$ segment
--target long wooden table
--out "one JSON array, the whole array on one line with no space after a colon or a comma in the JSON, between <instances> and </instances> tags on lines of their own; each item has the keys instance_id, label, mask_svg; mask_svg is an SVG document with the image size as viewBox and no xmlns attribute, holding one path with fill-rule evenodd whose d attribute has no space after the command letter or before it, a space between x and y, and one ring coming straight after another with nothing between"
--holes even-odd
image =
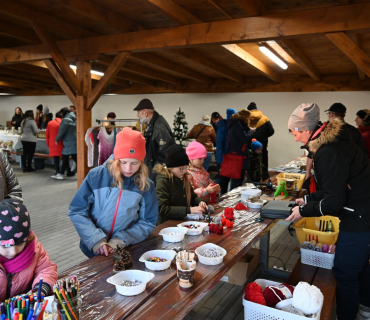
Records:
<instances>
[{"instance_id":1,"label":"long wooden table","mask_svg":"<svg viewBox=\"0 0 370 320\"><path fill-rule=\"evenodd\" d=\"M133 263L132 269L149 271L155 273L155 278L147 284L146 290L142 294L132 297L125 297L116 293L115 287L105 281L112 275L113 263L112 256L97 256L67 270L61 277L72 274L77 275L81 282L81 292L83 296L84 320L111 319L182 319L192 308L249 249L264 235L267 234L276 221L272 219L267 219L263 222L249 225L260 213L244 214L241 218L235 220L233 228L225 230L223 235L218 235L214 233L204 233L198 236L186 236L182 242L176 243L167 243L158 234L162 228L179 225L179 220L172 220L158 226L146 240L136 245L126 248L131 252ZM174 260L169 269L162 271L150 271L145 268L145 264L138 261L142 254L149 250L160 249L171 249L180 246L189 250L193 250L206 243L214 243L224 248L227 252L222 264L214 266L207 266L198 262L196 268L193 287L187 291L181 290L178 284L175 265ZM223 211L222 206L216 212Z\"/></svg>"}]
</instances>

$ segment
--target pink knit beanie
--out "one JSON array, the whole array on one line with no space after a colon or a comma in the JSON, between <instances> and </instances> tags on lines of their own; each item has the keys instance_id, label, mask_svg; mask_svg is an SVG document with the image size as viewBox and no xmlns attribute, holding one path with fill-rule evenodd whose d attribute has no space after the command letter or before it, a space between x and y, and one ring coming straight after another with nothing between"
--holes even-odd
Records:
<instances>
[{"instance_id":1,"label":"pink knit beanie","mask_svg":"<svg viewBox=\"0 0 370 320\"><path fill-rule=\"evenodd\" d=\"M193 141L187 146L186 150L189 160L192 160L202 158L206 158L207 156L207 151L205 147L200 143L195 141Z\"/></svg>"}]
</instances>

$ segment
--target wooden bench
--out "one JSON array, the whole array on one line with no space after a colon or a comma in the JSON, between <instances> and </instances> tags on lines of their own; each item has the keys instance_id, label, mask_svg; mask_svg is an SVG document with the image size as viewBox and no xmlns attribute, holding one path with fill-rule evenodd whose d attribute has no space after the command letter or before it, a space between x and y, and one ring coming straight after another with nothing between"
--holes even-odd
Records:
<instances>
[{"instance_id":1,"label":"wooden bench","mask_svg":"<svg viewBox=\"0 0 370 320\"><path fill-rule=\"evenodd\" d=\"M36 154L35 152L34 157L41 158L51 158L51 159L54 157L47 154L37 153ZM10 151L8 152L11 154L13 154L22 156L23 154L22 152Z\"/></svg>"},{"instance_id":2,"label":"wooden bench","mask_svg":"<svg viewBox=\"0 0 370 320\"><path fill-rule=\"evenodd\" d=\"M336 289L336 281L333 274L331 270L315 267L303 264L299 260L292 271L288 279L287 283L293 285L297 285L300 281L304 281L319 288L324 296L324 302L322 310L320 320L330 320L335 303Z\"/></svg>"}]
</instances>

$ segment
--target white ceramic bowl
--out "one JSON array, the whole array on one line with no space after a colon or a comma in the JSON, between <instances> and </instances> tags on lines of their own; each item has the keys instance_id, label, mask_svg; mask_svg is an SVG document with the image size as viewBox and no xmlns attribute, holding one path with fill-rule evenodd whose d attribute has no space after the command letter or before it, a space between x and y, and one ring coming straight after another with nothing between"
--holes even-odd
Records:
<instances>
[{"instance_id":1,"label":"white ceramic bowl","mask_svg":"<svg viewBox=\"0 0 370 320\"><path fill-rule=\"evenodd\" d=\"M188 228L182 227L170 227L162 229L159 233L159 235L162 235L164 241L173 243L182 241L184 239L185 235L188 232ZM167 233L172 233L170 232L177 233L181 233L177 235L170 235Z\"/></svg>"},{"instance_id":2,"label":"white ceramic bowl","mask_svg":"<svg viewBox=\"0 0 370 320\"><path fill-rule=\"evenodd\" d=\"M247 207L251 209L251 211L257 211L261 210L262 207L264 203L262 201L261 203L255 202L251 202L247 201L246 204L247 202Z\"/></svg>"},{"instance_id":3,"label":"white ceramic bowl","mask_svg":"<svg viewBox=\"0 0 370 320\"><path fill-rule=\"evenodd\" d=\"M189 221L176 225L179 227L185 227L185 226L193 224L199 226L197 225L201 226L196 229L191 229L186 227L187 231L187 235L198 235L202 234L203 230L207 225L208 227L208 223L201 222L197 221Z\"/></svg>"},{"instance_id":4,"label":"white ceramic bowl","mask_svg":"<svg viewBox=\"0 0 370 320\"><path fill-rule=\"evenodd\" d=\"M141 256L139 260L140 262L144 262L147 269L153 270L155 271L164 270L170 267L171 263L172 259L173 260L177 253L173 250L153 250L145 253ZM147 261L147 260L152 257L163 258L167 260L168 261L162 262L153 262Z\"/></svg>"},{"instance_id":5,"label":"white ceramic bowl","mask_svg":"<svg viewBox=\"0 0 370 320\"><path fill-rule=\"evenodd\" d=\"M241 191L241 200L245 201L250 197L260 197L261 193L261 190L258 189L244 188Z\"/></svg>"},{"instance_id":6,"label":"white ceramic bowl","mask_svg":"<svg viewBox=\"0 0 370 320\"><path fill-rule=\"evenodd\" d=\"M195 251L195 252L198 256L198 260L203 264L208 265L216 265L221 264L225 255L226 257L227 251L221 247L216 245L212 243L208 243L198 247ZM202 254L204 250L208 248L212 248L212 247L216 248L223 253L222 254L222 255L218 257L212 258L204 257Z\"/></svg>"},{"instance_id":7,"label":"white ceramic bowl","mask_svg":"<svg viewBox=\"0 0 370 320\"><path fill-rule=\"evenodd\" d=\"M141 293L145 290L147 282L151 281L155 276L153 273L143 271L139 270L126 270L120 272L113 276L107 279L107 282L112 284L116 286L117 293L126 296L132 296L137 295ZM136 280L141 281L141 284L132 287L128 287L119 285L121 282L126 280Z\"/></svg>"}]
</instances>

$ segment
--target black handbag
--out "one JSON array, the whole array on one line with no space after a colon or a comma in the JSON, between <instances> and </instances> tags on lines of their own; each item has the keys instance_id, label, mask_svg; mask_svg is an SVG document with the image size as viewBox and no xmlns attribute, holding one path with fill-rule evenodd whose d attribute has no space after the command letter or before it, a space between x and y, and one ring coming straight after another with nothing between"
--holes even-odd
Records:
<instances>
[{"instance_id":1,"label":"black handbag","mask_svg":"<svg viewBox=\"0 0 370 320\"><path fill-rule=\"evenodd\" d=\"M261 216L262 218L273 219L284 219L288 218L291 214L292 213L292 209L295 205L295 201L282 201L276 200L278 201L269 201L266 205L262 207L261 212Z\"/></svg>"}]
</instances>

